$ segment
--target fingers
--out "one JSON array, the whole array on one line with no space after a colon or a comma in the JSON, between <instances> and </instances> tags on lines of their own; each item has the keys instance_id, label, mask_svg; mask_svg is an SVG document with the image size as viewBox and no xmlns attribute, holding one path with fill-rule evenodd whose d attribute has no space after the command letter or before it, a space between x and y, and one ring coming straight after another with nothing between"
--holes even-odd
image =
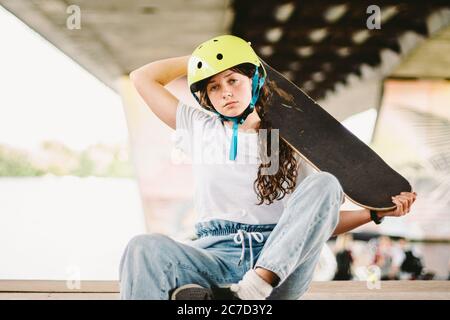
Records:
<instances>
[{"instance_id":1,"label":"fingers","mask_svg":"<svg viewBox=\"0 0 450 320\"><path fill-rule=\"evenodd\" d=\"M416 199L417 197L417 193L413 192L412 193L410 192L402 192L401 194L402 196L406 196L408 199L408 213L409 211L409 210L412 205Z\"/></svg>"},{"instance_id":2,"label":"fingers","mask_svg":"<svg viewBox=\"0 0 450 320\"><path fill-rule=\"evenodd\" d=\"M392 202L396 204L396 209L393 214L393 215L398 216L402 216L410 212L410 208L414 201L415 201L417 194L414 192L401 192L401 194L394 197L392 197Z\"/></svg>"},{"instance_id":3,"label":"fingers","mask_svg":"<svg viewBox=\"0 0 450 320\"><path fill-rule=\"evenodd\" d=\"M401 192L400 195L405 196L412 200L413 203L415 201L417 197L417 193L415 192Z\"/></svg>"},{"instance_id":4,"label":"fingers","mask_svg":"<svg viewBox=\"0 0 450 320\"><path fill-rule=\"evenodd\" d=\"M393 214L395 216L399 216L403 215L403 205L401 201L399 200L397 196L396 197L392 197L392 200L395 205L396 203L396 209Z\"/></svg>"},{"instance_id":5,"label":"fingers","mask_svg":"<svg viewBox=\"0 0 450 320\"><path fill-rule=\"evenodd\" d=\"M403 205L403 209L407 214L410 210L410 207L413 201L412 197L402 196L398 196L398 198Z\"/></svg>"}]
</instances>

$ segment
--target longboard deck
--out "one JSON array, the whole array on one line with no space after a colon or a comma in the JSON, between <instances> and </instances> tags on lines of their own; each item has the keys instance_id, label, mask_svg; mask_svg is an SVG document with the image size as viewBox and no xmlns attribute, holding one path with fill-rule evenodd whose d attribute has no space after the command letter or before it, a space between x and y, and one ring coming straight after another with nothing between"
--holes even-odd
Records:
<instances>
[{"instance_id":1,"label":"longboard deck","mask_svg":"<svg viewBox=\"0 0 450 320\"><path fill-rule=\"evenodd\" d=\"M271 99L268 115L272 123L273 128L279 129L280 136L304 159L317 170L331 173L340 181L347 199L360 206L368 209L379 210L390 210L396 207L390 198L401 193L411 191L411 186L407 180L389 166L379 155L347 129L337 120L322 108L298 87L266 63L261 60L267 72L267 79L275 82L277 86L285 92L287 96L275 91Z\"/></svg>"}]
</instances>

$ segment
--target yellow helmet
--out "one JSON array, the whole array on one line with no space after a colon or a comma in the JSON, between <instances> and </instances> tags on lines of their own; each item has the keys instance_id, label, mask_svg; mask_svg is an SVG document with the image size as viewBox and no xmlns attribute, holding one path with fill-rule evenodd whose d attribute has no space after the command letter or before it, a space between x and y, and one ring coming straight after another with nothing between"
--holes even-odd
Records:
<instances>
[{"instance_id":1,"label":"yellow helmet","mask_svg":"<svg viewBox=\"0 0 450 320\"><path fill-rule=\"evenodd\" d=\"M187 79L189 87L192 93L198 91L197 84L201 81L217 74L232 67L245 63L249 63L262 68L263 72L262 76L266 78L266 72L260 60L253 49L250 43L236 36L230 35L221 35L213 38L200 44L192 53L188 63L188 70Z\"/></svg>"},{"instance_id":2,"label":"yellow helmet","mask_svg":"<svg viewBox=\"0 0 450 320\"><path fill-rule=\"evenodd\" d=\"M255 65L255 71L252 80L252 98L248 107L239 116L229 117L221 114L215 110L213 111L218 115L221 120L228 120L233 122L233 134L230 149L230 160L235 160L237 155L238 125L242 124L254 108L265 80L267 74L260 60L248 42L238 37L230 35L222 35L209 40L199 45L192 53L188 63L188 70L187 79L190 90L195 99L200 103L199 99L195 93L198 89L199 82L235 66L245 63L249 63ZM262 76L258 73L259 66L262 70Z\"/></svg>"}]
</instances>

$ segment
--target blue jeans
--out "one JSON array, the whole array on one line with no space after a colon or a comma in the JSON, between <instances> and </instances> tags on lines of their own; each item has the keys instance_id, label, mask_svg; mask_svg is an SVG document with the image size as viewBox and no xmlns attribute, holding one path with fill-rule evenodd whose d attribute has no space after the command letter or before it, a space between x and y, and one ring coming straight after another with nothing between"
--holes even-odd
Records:
<instances>
[{"instance_id":1,"label":"blue jeans","mask_svg":"<svg viewBox=\"0 0 450 320\"><path fill-rule=\"evenodd\" d=\"M214 220L195 224L197 239L185 243L174 240L162 234L145 234L136 236L130 240L121 259L119 274L121 299L158 299L167 300L171 290L188 283L194 283L206 287L219 287L238 282L250 268L262 267L273 272L281 279L268 299L298 299L309 287L322 247L332 234L338 224L340 207L344 196L340 183L331 173L319 172L309 176L298 185L286 203L286 207L277 224L252 225L223 220Z\"/></svg>"}]
</instances>

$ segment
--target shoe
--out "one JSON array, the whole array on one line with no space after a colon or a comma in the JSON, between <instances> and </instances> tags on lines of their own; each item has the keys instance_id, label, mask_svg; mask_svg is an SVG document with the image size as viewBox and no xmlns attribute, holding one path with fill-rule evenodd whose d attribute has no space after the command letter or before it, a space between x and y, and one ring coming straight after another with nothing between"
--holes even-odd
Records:
<instances>
[{"instance_id":1,"label":"shoe","mask_svg":"<svg viewBox=\"0 0 450 320\"><path fill-rule=\"evenodd\" d=\"M195 284L187 284L177 288L172 292L171 296L171 300L212 300L212 293L211 289L203 287L199 285Z\"/></svg>"},{"instance_id":2,"label":"shoe","mask_svg":"<svg viewBox=\"0 0 450 320\"><path fill-rule=\"evenodd\" d=\"M234 292L230 289L230 285L227 286L212 288L213 294L213 299L216 300L242 300L236 296Z\"/></svg>"},{"instance_id":3,"label":"shoe","mask_svg":"<svg viewBox=\"0 0 450 320\"><path fill-rule=\"evenodd\" d=\"M186 284L174 290L171 295L171 300L241 300L231 291L229 286L223 287L206 288L196 284Z\"/></svg>"}]
</instances>

